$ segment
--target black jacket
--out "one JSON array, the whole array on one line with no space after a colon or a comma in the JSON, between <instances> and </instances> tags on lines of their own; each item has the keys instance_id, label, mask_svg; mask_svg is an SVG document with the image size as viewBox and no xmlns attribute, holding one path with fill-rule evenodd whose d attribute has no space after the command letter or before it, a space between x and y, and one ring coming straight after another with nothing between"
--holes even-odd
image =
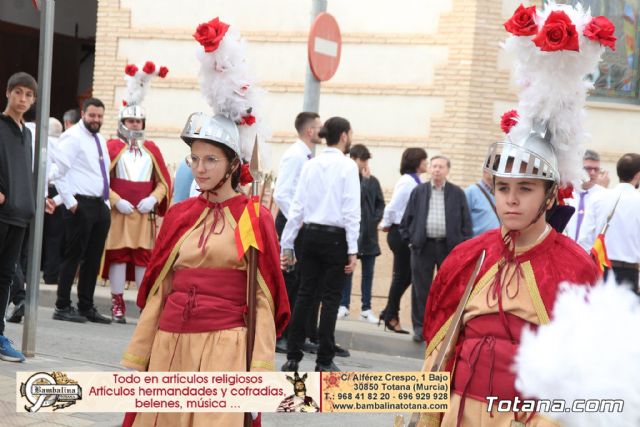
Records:
<instances>
[{"instance_id":1,"label":"black jacket","mask_svg":"<svg viewBox=\"0 0 640 427\"><path fill-rule=\"evenodd\" d=\"M426 222L429 209L429 204L431 193L431 181L419 185L412 190L399 230L400 234L404 240L411 244L412 248L419 250L426 244ZM449 251L463 241L469 239L473 236L471 220L464 191L456 185L446 182L444 189L444 195L446 226L446 243Z\"/></svg>"},{"instance_id":2,"label":"black jacket","mask_svg":"<svg viewBox=\"0 0 640 427\"><path fill-rule=\"evenodd\" d=\"M385 205L383 195L379 181L373 175L368 178L364 178L360 174L361 192L361 210L360 233L358 241L358 255L372 255L377 256L381 253L378 241L378 232L377 227L383 216Z\"/></svg>"},{"instance_id":3,"label":"black jacket","mask_svg":"<svg viewBox=\"0 0 640 427\"><path fill-rule=\"evenodd\" d=\"M0 206L0 222L15 226L26 227L35 213L35 197L32 170L32 151L31 132L24 124L21 130L12 118L0 113L0 191L5 195L5 201Z\"/></svg>"}]
</instances>

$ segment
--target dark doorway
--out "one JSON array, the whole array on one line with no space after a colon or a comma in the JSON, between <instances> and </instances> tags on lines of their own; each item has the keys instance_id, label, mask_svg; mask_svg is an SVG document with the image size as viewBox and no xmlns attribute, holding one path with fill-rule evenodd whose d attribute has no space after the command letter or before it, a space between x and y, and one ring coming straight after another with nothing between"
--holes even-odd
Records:
<instances>
[{"instance_id":1,"label":"dark doorway","mask_svg":"<svg viewBox=\"0 0 640 427\"><path fill-rule=\"evenodd\" d=\"M94 52L95 48L95 33L97 14L97 2L93 0L57 0L55 18L50 115L61 120L65 111L79 106L84 98L89 97L92 91ZM0 4L0 86L4 92L7 80L14 73L20 71L28 72L37 79L38 75L39 31L40 13L36 11L30 0L3 0ZM6 103L1 102L3 110Z\"/></svg>"}]
</instances>

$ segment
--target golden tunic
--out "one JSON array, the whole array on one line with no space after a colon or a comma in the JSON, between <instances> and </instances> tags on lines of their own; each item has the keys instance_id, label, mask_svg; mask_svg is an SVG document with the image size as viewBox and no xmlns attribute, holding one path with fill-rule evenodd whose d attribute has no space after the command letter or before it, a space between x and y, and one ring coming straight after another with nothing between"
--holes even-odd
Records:
<instances>
[{"instance_id":1,"label":"golden tunic","mask_svg":"<svg viewBox=\"0 0 640 427\"><path fill-rule=\"evenodd\" d=\"M523 263L519 280L519 291L515 294L516 280L513 264L506 267L501 275L502 283L502 300L504 312L517 316L532 324L541 325L541 317L547 322L546 312L542 314L533 302L540 298L535 281L529 263ZM495 411L496 401L491 413L488 412L488 404L466 396L461 427L509 427L514 418L514 412L499 412ZM463 326L472 319L482 315L498 313L497 299L488 296L497 271L497 266L493 267L477 283L465 308L463 316ZM456 427L458 414L461 402L460 394L452 392L448 411L441 416L439 413L423 413L417 426L422 427ZM558 427L559 424L540 414L536 413L526 425L528 427ZM427 357L423 365L422 371L426 372L430 371L437 355L442 349L442 341ZM533 248L536 244L528 246L516 248L516 253L521 254ZM518 420L524 421L528 419L529 414L519 413ZM541 242L548 233L544 233L537 241ZM504 280L509 280L507 285Z\"/></svg>"},{"instance_id":2,"label":"golden tunic","mask_svg":"<svg viewBox=\"0 0 640 427\"><path fill-rule=\"evenodd\" d=\"M246 269L246 261L237 259L234 231L235 222L226 208L224 230L220 220L216 228L217 234L209 234L204 251L197 246L204 227L206 236L213 221L213 212L209 213L208 218L193 229L184 240L170 272L166 276L159 291L148 300L132 338L121 362L124 366L138 370L157 371L246 371L245 360L247 337L247 327L238 327L225 330L196 333L172 333L158 330L158 324L165 296L171 292L173 271L186 268L223 268ZM276 333L273 308L264 292L257 287L257 313L256 332L251 371L271 371L275 369L275 349ZM138 413L134 426L242 426L244 413L182 413ZM238 285L247 286L246 282Z\"/></svg>"}]
</instances>

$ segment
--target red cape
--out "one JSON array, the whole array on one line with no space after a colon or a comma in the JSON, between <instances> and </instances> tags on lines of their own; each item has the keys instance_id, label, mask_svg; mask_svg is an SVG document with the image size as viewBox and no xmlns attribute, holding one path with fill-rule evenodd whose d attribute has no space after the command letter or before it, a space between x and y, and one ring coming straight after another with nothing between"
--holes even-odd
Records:
<instances>
[{"instance_id":1,"label":"red cape","mask_svg":"<svg viewBox=\"0 0 640 427\"><path fill-rule=\"evenodd\" d=\"M502 258L503 242L500 229L487 232L473 239L466 241L455 247L443 263L432 285L426 305L423 335L428 345L428 353L432 348L431 342L437 334L441 341L445 322L454 314L480 254L483 249L487 251L485 260L479 273L476 282ZM548 236L539 244L532 249L518 256L520 263L530 262L542 301L547 311L551 317L559 285L565 281L577 284L592 285L596 283L599 273L595 264L583 249L570 239L552 229Z\"/></svg>"},{"instance_id":2,"label":"red cape","mask_svg":"<svg viewBox=\"0 0 640 427\"><path fill-rule=\"evenodd\" d=\"M145 140L142 146L151 156L156 174L152 174L152 180L157 186L156 177L160 175L162 183L167 187L167 196L157 204L157 215L164 216L169 206L172 195L171 178L165 162L159 149L155 143L149 140ZM120 139L112 139L106 142L111 160L110 171L114 168L117 162L128 145Z\"/></svg>"},{"instance_id":3,"label":"red cape","mask_svg":"<svg viewBox=\"0 0 640 427\"><path fill-rule=\"evenodd\" d=\"M151 256L151 260L147 268L138 293L137 304L142 310L145 305L150 292L168 261L171 252L184 234L193 227L204 210L210 204L202 197L187 199L174 205L168 210L157 238L156 244ZM261 206L259 222L265 248L258 255L258 268L270 292L274 304L275 314L276 336L280 336L289 320L290 314L289 303L283 276L280 267L280 249L272 216L267 208ZM240 194L222 203L223 206L228 207L233 217L238 221L250 198Z\"/></svg>"}]
</instances>

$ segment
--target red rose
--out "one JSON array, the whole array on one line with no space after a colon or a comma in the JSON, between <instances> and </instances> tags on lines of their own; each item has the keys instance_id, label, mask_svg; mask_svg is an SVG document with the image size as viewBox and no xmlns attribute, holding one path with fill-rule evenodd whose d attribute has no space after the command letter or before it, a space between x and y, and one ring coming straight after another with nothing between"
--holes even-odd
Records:
<instances>
[{"instance_id":1,"label":"red rose","mask_svg":"<svg viewBox=\"0 0 640 427\"><path fill-rule=\"evenodd\" d=\"M143 68L143 72L144 72L147 74L151 74L155 72L155 65L153 62L149 61L147 61L144 66Z\"/></svg>"},{"instance_id":2,"label":"red rose","mask_svg":"<svg viewBox=\"0 0 640 427\"><path fill-rule=\"evenodd\" d=\"M584 36L590 39L598 42L602 45L608 47L614 51L615 51L615 43L617 39L614 35L615 31L615 27L607 17L599 16L592 19L586 26L583 32Z\"/></svg>"},{"instance_id":3,"label":"red rose","mask_svg":"<svg viewBox=\"0 0 640 427\"><path fill-rule=\"evenodd\" d=\"M250 172L250 164L246 163L242 165L241 170L240 181L239 181L242 186L244 186L252 182L253 182L253 178Z\"/></svg>"},{"instance_id":4,"label":"red rose","mask_svg":"<svg viewBox=\"0 0 640 427\"><path fill-rule=\"evenodd\" d=\"M510 133L511 128L517 124L519 116L516 110L511 110L504 113L501 118L501 124L500 124L502 131L506 134Z\"/></svg>"},{"instance_id":5,"label":"red rose","mask_svg":"<svg viewBox=\"0 0 640 427\"><path fill-rule=\"evenodd\" d=\"M246 125L250 126L254 124L256 120L255 116L254 116L250 114L246 116L243 116L241 122L240 121L239 125Z\"/></svg>"},{"instance_id":6,"label":"red rose","mask_svg":"<svg viewBox=\"0 0 640 427\"><path fill-rule=\"evenodd\" d=\"M535 22L536 12L536 5L526 8L521 4L516 10L511 18L507 21L504 24L505 29L512 34L518 36L528 36L536 34L538 30L537 22Z\"/></svg>"},{"instance_id":7,"label":"red rose","mask_svg":"<svg viewBox=\"0 0 640 427\"><path fill-rule=\"evenodd\" d=\"M164 78L165 78L169 71L167 67L163 66L161 66L158 73L159 77Z\"/></svg>"},{"instance_id":8,"label":"red rose","mask_svg":"<svg viewBox=\"0 0 640 427\"><path fill-rule=\"evenodd\" d=\"M573 198L573 187L570 183L568 185L559 189L557 197L558 203L561 207L566 205L565 199L569 199Z\"/></svg>"},{"instance_id":9,"label":"red rose","mask_svg":"<svg viewBox=\"0 0 640 427\"><path fill-rule=\"evenodd\" d=\"M128 104L127 101L123 99L122 102L122 104L125 108Z\"/></svg>"},{"instance_id":10,"label":"red rose","mask_svg":"<svg viewBox=\"0 0 640 427\"><path fill-rule=\"evenodd\" d=\"M229 27L229 25L216 18L206 23L200 24L193 36L204 48L206 53L214 52L218 47Z\"/></svg>"},{"instance_id":11,"label":"red rose","mask_svg":"<svg viewBox=\"0 0 640 427\"><path fill-rule=\"evenodd\" d=\"M579 43L578 34L574 25L569 17L562 11L555 11L550 14L541 30L537 36L532 41L543 51L555 51L564 50L579 51Z\"/></svg>"},{"instance_id":12,"label":"red rose","mask_svg":"<svg viewBox=\"0 0 640 427\"><path fill-rule=\"evenodd\" d=\"M125 74L126 74L133 77L137 73L138 69L136 65L132 64L128 64L125 68Z\"/></svg>"}]
</instances>

